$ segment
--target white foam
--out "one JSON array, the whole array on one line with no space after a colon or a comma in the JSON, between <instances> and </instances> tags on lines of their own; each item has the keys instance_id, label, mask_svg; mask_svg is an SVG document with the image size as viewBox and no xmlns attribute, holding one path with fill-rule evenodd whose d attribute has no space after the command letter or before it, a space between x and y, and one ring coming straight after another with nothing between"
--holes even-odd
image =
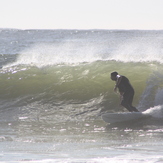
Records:
<instances>
[{"instance_id":1,"label":"white foam","mask_svg":"<svg viewBox=\"0 0 163 163\"><path fill-rule=\"evenodd\" d=\"M142 113L148 114L155 118L163 118L163 105L157 105L159 106L152 107Z\"/></svg>"},{"instance_id":2,"label":"white foam","mask_svg":"<svg viewBox=\"0 0 163 163\"><path fill-rule=\"evenodd\" d=\"M153 40L143 39L145 40L137 39L133 39L135 40L124 41L124 43L120 44L115 51L113 51L110 57L110 59L118 61L127 62L156 62L163 63L163 53L162 44L156 41L157 42L151 41Z\"/></svg>"},{"instance_id":3,"label":"white foam","mask_svg":"<svg viewBox=\"0 0 163 163\"><path fill-rule=\"evenodd\" d=\"M123 62L154 62L163 63L163 54L162 41L158 40L158 38L149 39L148 37L140 38L142 37L134 38L127 36L121 39L122 38L117 37L118 41L106 39L107 40L103 40L102 37L94 39L90 38L89 37L83 40L84 35L82 38L76 38L74 41L70 36L69 40L62 39L58 42L46 43L37 43L32 46L18 53L20 54L15 64L32 64L38 66L38 67L43 66L58 64L68 64L88 62L93 62L99 60L113 60Z\"/></svg>"},{"instance_id":4,"label":"white foam","mask_svg":"<svg viewBox=\"0 0 163 163\"><path fill-rule=\"evenodd\" d=\"M76 44L72 43L64 43L62 44L39 44L35 45L29 49L26 50L21 52L20 56L18 58L16 63L19 64L32 64L38 66L38 67L43 66L59 64L68 64L86 62L92 62L100 59L100 58L97 54L96 56L96 51L93 47L89 46L89 45L78 48Z\"/></svg>"}]
</instances>

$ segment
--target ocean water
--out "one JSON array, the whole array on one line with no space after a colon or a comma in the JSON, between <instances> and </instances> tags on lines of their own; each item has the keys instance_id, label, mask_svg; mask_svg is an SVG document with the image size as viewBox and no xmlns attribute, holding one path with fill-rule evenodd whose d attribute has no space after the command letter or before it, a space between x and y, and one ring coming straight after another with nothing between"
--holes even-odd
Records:
<instances>
[{"instance_id":1,"label":"ocean water","mask_svg":"<svg viewBox=\"0 0 163 163\"><path fill-rule=\"evenodd\" d=\"M158 163L163 162L163 58L163 31L129 30L32 30L0 29L0 145L0 162L34 162L49 163L53 162L62 163L93 163L114 162L137 163L141 162ZM114 82L110 80L110 74L113 70L129 78L135 90L135 94L133 104L137 107L139 111L144 111L151 115L151 118L138 120L128 123L128 122L113 124L108 124L102 120L101 115L110 112L126 112L126 110L119 105L120 100L118 95L113 92Z\"/></svg>"}]
</instances>

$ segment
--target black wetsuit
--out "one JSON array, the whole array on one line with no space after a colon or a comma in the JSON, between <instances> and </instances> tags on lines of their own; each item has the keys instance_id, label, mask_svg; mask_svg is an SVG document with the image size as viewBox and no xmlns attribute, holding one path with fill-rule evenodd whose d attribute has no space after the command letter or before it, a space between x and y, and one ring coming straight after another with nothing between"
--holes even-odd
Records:
<instances>
[{"instance_id":1,"label":"black wetsuit","mask_svg":"<svg viewBox=\"0 0 163 163\"><path fill-rule=\"evenodd\" d=\"M120 93L123 93L122 97L123 96L121 103L122 107L123 106L131 112L138 112L138 111L134 106L133 108L132 103L134 95L134 90L128 79L129 78L124 77L126 76L121 76L121 77L120 81L121 80L117 87L118 87Z\"/></svg>"}]
</instances>

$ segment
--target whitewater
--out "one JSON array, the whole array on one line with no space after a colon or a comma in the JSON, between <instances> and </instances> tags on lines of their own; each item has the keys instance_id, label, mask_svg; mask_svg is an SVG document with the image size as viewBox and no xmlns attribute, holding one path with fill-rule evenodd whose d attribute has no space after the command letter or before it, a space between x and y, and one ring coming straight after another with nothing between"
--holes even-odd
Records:
<instances>
[{"instance_id":1,"label":"whitewater","mask_svg":"<svg viewBox=\"0 0 163 163\"><path fill-rule=\"evenodd\" d=\"M163 162L163 142L162 138L163 134L163 66L163 30L57 30L29 30L7 29L0 29L0 144L0 162L41 162L45 163L54 162L64 162L68 163L77 162L86 162L90 163L107 162L131 162L135 163L142 162L159 163ZM135 94L133 104L140 111L152 116L147 119L142 119L130 122L119 123L111 125L102 120L101 115L107 113L126 112L128 111L120 106L120 102L119 95L114 93L113 89L115 84L110 78L110 73L115 70L120 74L128 77L132 84L135 90Z\"/></svg>"}]
</instances>

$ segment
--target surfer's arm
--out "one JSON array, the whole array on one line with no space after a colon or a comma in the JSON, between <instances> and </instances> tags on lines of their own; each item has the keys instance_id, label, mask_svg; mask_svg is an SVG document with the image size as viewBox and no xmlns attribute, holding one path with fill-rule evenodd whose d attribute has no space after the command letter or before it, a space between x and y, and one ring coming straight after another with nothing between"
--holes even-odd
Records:
<instances>
[{"instance_id":1,"label":"surfer's arm","mask_svg":"<svg viewBox=\"0 0 163 163\"><path fill-rule=\"evenodd\" d=\"M117 79L116 84L114 88L114 92L117 92L117 89L122 79L122 76L118 75L117 75Z\"/></svg>"}]
</instances>

